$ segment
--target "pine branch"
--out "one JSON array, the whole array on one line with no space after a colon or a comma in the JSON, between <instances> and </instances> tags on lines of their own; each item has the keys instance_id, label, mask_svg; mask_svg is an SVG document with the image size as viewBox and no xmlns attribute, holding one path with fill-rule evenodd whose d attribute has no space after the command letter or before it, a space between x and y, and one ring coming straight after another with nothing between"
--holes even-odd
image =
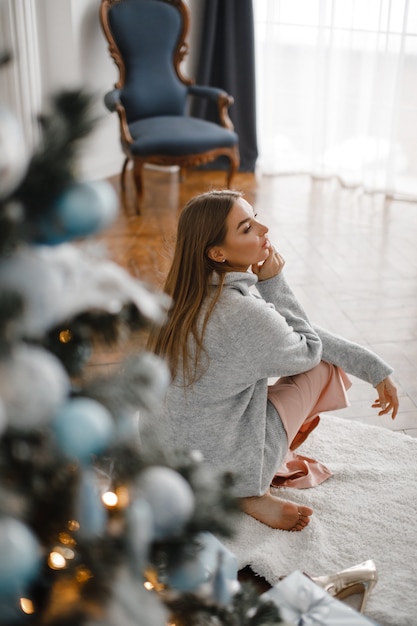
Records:
<instances>
[{"instance_id":1,"label":"pine branch","mask_svg":"<svg viewBox=\"0 0 417 626\"><path fill-rule=\"evenodd\" d=\"M93 129L97 121L92 112L93 99L91 95L81 90L59 92L52 100L52 112L48 115L44 114L39 117L42 133L42 140L39 148L32 157L25 179L13 196L23 204L29 219L35 218L47 211L53 199L75 180L75 162L80 147L80 143Z\"/></svg>"}]
</instances>

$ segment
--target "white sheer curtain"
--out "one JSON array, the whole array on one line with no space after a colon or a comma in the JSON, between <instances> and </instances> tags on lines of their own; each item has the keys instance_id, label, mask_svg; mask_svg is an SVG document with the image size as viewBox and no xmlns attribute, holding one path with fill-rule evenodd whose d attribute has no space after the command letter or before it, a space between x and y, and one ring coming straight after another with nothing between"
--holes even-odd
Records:
<instances>
[{"instance_id":1,"label":"white sheer curtain","mask_svg":"<svg viewBox=\"0 0 417 626\"><path fill-rule=\"evenodd\" d=\"M35 0L0 0L0 50L9 52L12 57L12 61L0 70L0 104L11 110L18 118L22 128L28 148L32 149L39 137L37 124L33 122L39 113L41 106L41 75L39 41L37 26Z\"/></svg>"},{"instance_id":2,"label":"white sheer curtain","mask_svg":"<svg viewBox=\"0 0 417 626\"><path fill-rule=\"evenodd\" d=\"M417 0L254 0L257 84L257 126L260 158L257 165L262 174L307 173L317 177L336 177L344 186L359 186L367 191L384 192L387 196L417 198Z\"/></svg>"}]
</instances>

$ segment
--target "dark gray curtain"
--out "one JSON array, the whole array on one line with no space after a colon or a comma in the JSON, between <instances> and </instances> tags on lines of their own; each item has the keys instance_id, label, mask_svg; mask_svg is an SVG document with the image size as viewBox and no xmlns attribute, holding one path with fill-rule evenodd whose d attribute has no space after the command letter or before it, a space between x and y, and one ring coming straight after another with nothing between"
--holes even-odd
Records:
<instances>
[{"instance_id":1,"label":"dark gray curtain","mask_svg":"<svg viewBox=\"0 0 417 626\"><path fill-rule=\"evenodd\" d=\"M230 107L229 112L239 138L239 147L241 160L240 171L254 171L258 154L256 130L255 54L254 49L254 29L252 0L205 0L201 38L201 46L196 83L222 88L234 97L234 104ZM191 110L194 116L218 122L218 117L216 105L197 98ZM224 165L217 161L215 167Z\"/></svg>"}]
</instances>

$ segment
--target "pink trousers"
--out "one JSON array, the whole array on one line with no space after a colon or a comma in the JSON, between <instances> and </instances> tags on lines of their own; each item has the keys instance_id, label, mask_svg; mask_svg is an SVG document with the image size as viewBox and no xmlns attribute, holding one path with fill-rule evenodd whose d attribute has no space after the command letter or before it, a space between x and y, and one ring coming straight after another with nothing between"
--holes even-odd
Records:
<instances>
[{"instance_id":1,"label":"pink trousers","mask_svg":"<svg viewBox=\"0 0 417 626\"><path fill-rule=\"evenodd\" d=\"M301 444L318 424L320 419L319 413L348 407L349 403L346 392L352 384L342 369L326 362L321 361L316 367L302 374L280 378L276 383L268 387L268 400L272 403L279 413L288 437L288 451L281 466L272 481L271 486L275 487L288 486L299 488L308 488L319 484L331 476L331 472L322 463L301 455L295 454L294 450Z\"/></svg>"}]
</instances>

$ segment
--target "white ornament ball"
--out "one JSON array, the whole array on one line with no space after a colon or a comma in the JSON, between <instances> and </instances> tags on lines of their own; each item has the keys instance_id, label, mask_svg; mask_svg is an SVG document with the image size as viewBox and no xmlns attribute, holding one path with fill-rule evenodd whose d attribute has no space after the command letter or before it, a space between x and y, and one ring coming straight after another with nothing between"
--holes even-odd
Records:
<instances>
[{"instance_id":1,"label":"white ornament ball","mask_svg":"<svg viewBox=\"0 0 417 626\"><path fill-rule=\"evenodd\" d=\"M22 344L15 347L9 359L0 362L0 396L4 404L8 424L12 427L24 430L35 429L49 422L61 405L65 402L70 389L70 380L60 361L53 354L41 348Z\"/></svg>"},{"instance_id":2,"label":"white ornament ball","mask_svg":"<svg viewBox=\"0 0 417 626\"><path fill-rule=\"evenodd\" d=\"M5 289L14 290L22 296L24 301L23 324L25 335L33 338L42 337L47 329L57 323L60 311L63 291L65 287L64 277L54 265L50 259L44 259L38 255L36 250L29 247L22 246L18 251L0 261L0 290Z\"/></svg>"},{"instance_id":3,"label":"white ornament ball","mask_svg":"<svg viewBox=\"0 0 417 626\"><path fill-rule=\"evenodd\" d=\"M191 517L194 510L194 494L188 482L177 472L169 468L160 466L154 466L144 470L139 476L139 485L142 492L152 509L154 521L154 537L158 540L172 536L180 532Z\"/></svg>"}]
</instances>

